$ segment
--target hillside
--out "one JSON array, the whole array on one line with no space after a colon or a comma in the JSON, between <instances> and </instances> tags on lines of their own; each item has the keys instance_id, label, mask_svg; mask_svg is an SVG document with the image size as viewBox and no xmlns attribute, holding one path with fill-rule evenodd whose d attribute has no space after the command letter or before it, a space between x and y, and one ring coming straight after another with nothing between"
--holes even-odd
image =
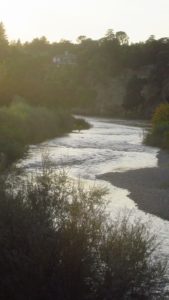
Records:
<instances>
[{"instance_id":1,"label":"hillside","mask_svg":"<svg viewBox=\"0 0 169 300\"><path fill-rule=\"evenodd\" d=\"M168 54L169 48L169 38L164 38L157 40L152 36L146 41L134 44L129 44L129 38L126 33L122 31L114 33L110 28L102 39L95 40L82 36L78 38L77 43L63 40L59 42L50 43L45 37L36 38L30 42L22 43L19 41L9 42L6 36L4 26L1 22L0 27L0 106L8 105L12 102L16 95L23 98L30 104L36 106L45 106L53 109L63 109L67 111L90 114L130 117L136 117L149 118L157 105L161 102L165 102L169 100L169 58Z\"/></svg>"}]
</instances>

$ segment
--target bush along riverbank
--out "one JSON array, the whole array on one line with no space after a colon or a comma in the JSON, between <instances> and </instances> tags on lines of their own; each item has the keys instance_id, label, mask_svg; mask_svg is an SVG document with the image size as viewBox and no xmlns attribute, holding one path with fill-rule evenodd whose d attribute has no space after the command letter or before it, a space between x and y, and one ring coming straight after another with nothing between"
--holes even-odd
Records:
<instances>
[{"instance_id":1,"label":"bush along riverbank","mask_svg":"<svg viewBox=\"0 0 169 300\"><path fill-rule=\"evenodd\" d=\"M38 175L18 177L15 171L9 173L0 177L0 273L0 293L1 299L24 300L22 299L40 300L49 299L70 300L89 299L94 300L151 299L165 299L165 263L154 258L156 243L155 237L151 235L146 224L138 220L130 222L129 215L121 215L111 220L106 210L105 190L95 186L86 190L80 182L72 182L63 170L53 173L48 167L48 163L44 161L42 165L42 173Z\"/></svg>"},{"instance_id":2,"label":"bush along riverbank","mask_svg":"<svg viewBox=\"0 0 169 300\"><path fill-rule=\"evenodd\" d=\"M148 134L145 139L145 143L148 145L154 146L169 150L169 104L167 103L163 103L157 107L154 113L152 120L152 128Z\"/></svg>"},{"instance_id":3,"label":"bush along riverbank","mask_svg":"<svg viewBox=\"0 0 169 300\"><path fill-rule=\"evenodd\" d=\"M51 110L48 108L37 106L39 107L32 106L26 103L26 102L19 98L14 101L9 107L0 107L0 162L2 166L8 165L20 158L23 157L26 152L27 148L29 144L34 144L39 143L47 139L53 138L64 134L70 132L75 129L78 130L87 129L91 126L84 120L80 119L76 119L68 113L64 111Z\"/></svg>"}]
</instances>

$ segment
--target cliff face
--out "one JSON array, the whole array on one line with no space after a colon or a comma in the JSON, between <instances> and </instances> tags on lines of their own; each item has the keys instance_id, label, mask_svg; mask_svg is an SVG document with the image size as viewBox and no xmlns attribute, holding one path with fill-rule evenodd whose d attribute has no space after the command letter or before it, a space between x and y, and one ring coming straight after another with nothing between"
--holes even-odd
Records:
<instances>
[{"instance_id":1,"label":"cliff face","mask_svg":"<svg viewBox=\"0 0 169 300\"><path fill-rule=\"evenodd\" d=\"M141 93L143 97L143 106L145 113L148 116L152 115L152 114L155 109L160 103L165 102L163 103L169 102L169 72L168 67L162 70L156 66L155 65L142 88Z\"/></svg>"},{"instance_id":2,"label":"cliff face","mask_svg":"<svg viewBox=\"0 0 169 300\"><path fill-rule=\"evenodd\" d=\"M95 113L107 115L115 115L124 116L132 112L134 114L148 118L151 116L155 108L159 103L169 101L169 75L167 78L167 72L163 74L163 76L159 81L158 74L158 69L153 65L148 65L136 70L127 69L122 75L109 79L108 78L104 84L97 84L93 87L96 93L95 109Z\"/></svg>"},{"instance_id":3,"label":"cliff face","mask_svg":"<svg viewBox=\"0 0 169 300\"><path fill-rule=\"evenodd\" d=\"M161 95L162 99L164 102L168 102L169 104L169 77L167 77L163 84L162 90L161 91Z\"/></svg>"},{"instance_id":4,"label":"cliff face","mask_svg":"<svg viewBox=\"0 0 169 300\"><path fill-rule=\"evenodd\" d=\"M124 98L125 97L128 78L124 76L123 76L108 80L105 85L96 85L95 88L97 96L96 97L96 110L101 114L113 114L122 111L122 107Z\"/></svg>"}]
</instances>

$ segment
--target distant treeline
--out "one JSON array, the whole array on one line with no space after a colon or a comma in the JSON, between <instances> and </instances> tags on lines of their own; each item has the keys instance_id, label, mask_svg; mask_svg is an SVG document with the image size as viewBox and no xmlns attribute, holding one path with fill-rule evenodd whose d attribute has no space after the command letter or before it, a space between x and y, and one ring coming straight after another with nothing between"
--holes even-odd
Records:
<instances>
[{"instance_id":1,"label":"distant treeline","mask_svg":"<svg viewBox=\"0 0 169 300\"><path fill-rule=\"evenodd\" d=\"M162 93L163 88L166 87L166 78L169 74L169 38L162 38L157 41L153 35L145 42L130 44L129 38L125 32L121 31L115 33L113 30L109 29L104 37L98 40L93 40L84 36L80 36L77 40L77 44L66 40L50 43L45 37L37 38L30 42L22 43L19 41L9 42L6 36L3 24L1 22L0 27L0 105L7 105L11 103L16 95L25 98L30 104L64 109L88 111L93 113L97 104L98 99L97 90L98 87L106 87L108 81L119 76L124 77L127 69L132 71L132 76L129 76L126 93L122 106L125 111L130 111L143 113L151 107L155 107L159 102L169 100L169 92ZM143 67L148 68L149 72L148 77L138 75L139 70ZM104 99L100 100L104 103Z\"/></svg>"}]
</instances>

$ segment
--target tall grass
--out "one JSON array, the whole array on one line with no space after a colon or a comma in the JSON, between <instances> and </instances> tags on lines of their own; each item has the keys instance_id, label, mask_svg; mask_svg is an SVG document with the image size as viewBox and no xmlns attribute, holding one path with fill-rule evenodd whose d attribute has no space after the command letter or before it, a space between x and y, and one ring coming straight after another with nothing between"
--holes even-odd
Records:
<instances>
[{"instance_id":1,"label":"tall grass","mask_svg":"<svg viewBox=\"0 0 169 300\"><path fill-rule=\"evenodd\" d=\"M0 176L0 293L1 299L24 300L52 300L56 299L63 300L71 300L88 299L92 300L129 299L164 299L164 291L165 285L164 274L165 265L153 256L156 248L156 239L148 231L147 225L138 221L130 223L128 217L124 216L120 219L109 221L106 211L105 198L105 190L97 188L84 189L81 183L73 183L62 170L55 175L43 162L42 175L22 179L14 172L6 177Z\"/></svg>"}]
</instances>

